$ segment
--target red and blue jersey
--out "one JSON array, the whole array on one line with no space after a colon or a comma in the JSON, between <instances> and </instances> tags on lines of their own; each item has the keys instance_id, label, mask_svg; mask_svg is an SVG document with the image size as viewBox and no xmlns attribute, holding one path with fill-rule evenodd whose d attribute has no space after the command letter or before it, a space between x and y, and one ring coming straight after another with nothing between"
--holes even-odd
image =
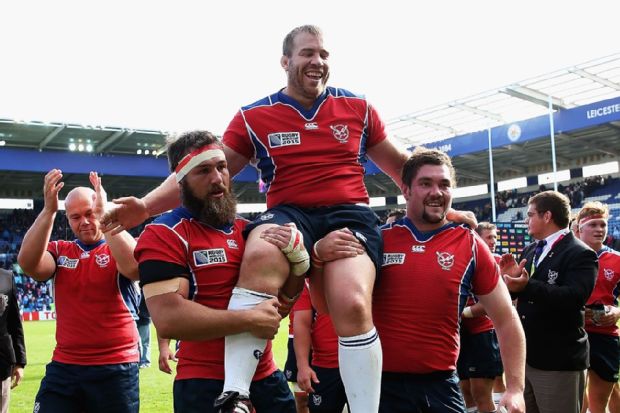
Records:
<instances>
[{"instance_id":1,"label":"red and blue jersey","mask_svg":"<svg viewBox=\"0 0 620 413\"><path fill-rule=\"evenodd\" d=\"M489 331L494 329L493 321L486 315L476 317L468 318L462 318L461 322L463 331L473 335ZM466 306L471 306L477 303L478 299L472 294L468 299ZM493 253L493 257L498 265L499 264L501 257L500 255Z\"/></svg>"},{"instance_id":2,"label":"red and blue jersey","mask_svg":"<svg viewBox=\"0 0 620 413\"><path fill-rule=\"evenodd\" d=\"M386 139L385 126L378 114L364 98L342 89L328 87L323 95L318 98L311 109L306 109L281 91L240 109L229 125L223 137L223 144L249 159L255 159L267 189L267 208L282 204L290 204L302 207L332 206L342 204L368 203L368 195L363 180L367 149Z\"/></svg>"},{"instance_id":3,"label":"red and blue jersey","mask_svg":"<svg viewBox=\"0 0 620 413\"><path fill-rule=\"evenodd\" d=\"M374 291L373 304L373 315L375 324L380 336L383 350L383 371L424 374L436 371L455 370L459 349L459 323L462 311L470 294L483 295L490 293L495 287L499 279L499 269L488 248L480 238L474 235L473 231L461 225L449 224L435 231L425 233L419 232L408 218L404 218L382 228L384 247L381 277Z\"/></svg>"},{"instance_id":4,"label":"red and blue jersey","mask_svg":"<svg viewBox=\"0 0 620 413\"><path fill-rule=\"evenodd\" d=\"M135 251L135 256L140 265L142 283L151 283L181 276L189 277L190 285L190 299L209 308L226 310L234 288L238 279L240 266L245 244L242 233L247 221L240 218L235 219L234 223L220 228L215 228L195 220L186 208L178 208L168 213L164 214L146 227L139 239ZM204 341L181 341L177 352L178 362L176 380L202 378L224 380L224 338ZM271 374L277 369L274 362L269 341L257 368L254 380L260 380ZM149 267L152 271L144 275L142 268L143 262L155 262L159 265Z\"/></svg>"},{"instance_id":5,"label":"red and blue jersey","mask_svg":"<svg viewBox=\"0 0 620 413\"><path fill-rule=\"evenodd\" d=\"M318 313L313 309L309 292L307 285L306 285L297 303L295 304L294 311L312 310L313 314L313 320L311 329L312 351L312 365L324 368L339 368L338 357L338 338L329 314Z\"/></svg>"},{"instance_id":6,"label":"red and blue jersey","mask_svg":"<svg viewBox=\"0 0 620 413\"><path fill-rule=\"evenodd\" d=\"M53 241L48 243L48 250L56 261L56 270L53 278L56 307L56 345L52 359L58 362L80 365L99 365L138 362L139 358L138 341L138 334L135 322L139 300L139 290L136 283L119 274L108 244L103 239L96 244L86 245L78 241Z\"/></svg>"},{"instance_id":7,"label":"red and blue jersey","mask_svg":"<svg viewBox=\"0 0 620 413\"><path fill-rule=\"evenodd\" d=\"M599 268L597 279L594 289L586 305L595 304L603 304L609 306L618 306L617 298L620 291L620 253L604 245L603 248L598 252ZM599 326L594 324L591 320L587 320L586 325L586 331L590 333L596 333L616 336L620 335L617 325L607 326Z\"/></svg>"}]
</instances>

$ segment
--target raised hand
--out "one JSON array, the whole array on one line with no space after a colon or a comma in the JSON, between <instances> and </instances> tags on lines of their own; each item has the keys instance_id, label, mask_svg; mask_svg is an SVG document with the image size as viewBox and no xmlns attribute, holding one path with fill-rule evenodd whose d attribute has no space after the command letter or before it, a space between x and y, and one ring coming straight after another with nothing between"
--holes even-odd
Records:
<instances>
[{"instance_id":1,"label":"raised hand","mask_svg":"<svg viewBox=\"0 0 620 413\"><path fill-rule=\"evenodd\" d=\"M89 175L89 179L94 190L95 194L93 197L93 211L97 219L101 219L101 218L105 212L105 208L107 201L107 194L102 185L101 180L97 172L91 171Z\"/></svg>"},{"instance_id":2,"label":"raised hand","mask_svg":"<svg viewBox=\"0 0 620 413\"><path fill-rule=\"evenodd\" d=\"M63 176L61 170L57 169L53 169L47 173L44 179L44 186L43 190L44 198L44 208L50 212L54 213L58 211L58 194L64 185L64 184L61 180Z\"/></svg>"}]
</instances>

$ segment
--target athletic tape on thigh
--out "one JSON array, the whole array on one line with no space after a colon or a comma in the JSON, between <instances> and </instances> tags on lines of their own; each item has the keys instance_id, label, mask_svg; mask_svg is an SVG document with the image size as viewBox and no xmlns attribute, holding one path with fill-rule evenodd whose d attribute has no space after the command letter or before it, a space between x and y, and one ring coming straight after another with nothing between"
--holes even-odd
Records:
<instances>
[{"instance_id":1,"label":"athletic tape on thigh","mask_svg":"<svg viewBox=\"0 0 620 413\"><path fill-rule=\"evenodd\" d=\"M291 237L287 246L281 249L291 265L291 272L293 275L300 276L306 273L310 266L309 262L310 258L308 252L305 250L303 242L303 235L297 228L291 228Z\"/></svg>"}]
</instances>

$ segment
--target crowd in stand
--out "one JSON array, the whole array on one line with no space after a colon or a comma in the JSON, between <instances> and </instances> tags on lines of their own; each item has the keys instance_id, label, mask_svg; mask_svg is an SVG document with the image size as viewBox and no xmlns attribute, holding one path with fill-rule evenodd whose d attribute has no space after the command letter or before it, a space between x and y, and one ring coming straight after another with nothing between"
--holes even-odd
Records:
<instances>
[{"instance_id":1,"label":"crowd in stand","mask_svg":"<svg viewBox=\"0 0 620 413\"><path fill-rule=\"evenodd\" d=\"M17 297L23 312L44 311L54 311L54 301L51 282L37 282L25 274L17 263L17 256L25 233L36 217L38 211L17 209L0 216L0 265L5 269L11 270L15 275L15 282L17 290ZM68 235L68 229L64 215L60 214L56 217L51 239L66 239Z\"/></svg>"},{"instance_id":2,"label":"crowd in stand","mask_svg":"<svg viewBox=\"0 0 620 413\"><path fill-rule=\"evenodd\" d=\"M30 210L15 210L0 216L0 267L14 271L20 305L23 312L40 311L54 311L54 303L51 282L38 282L24 274L16 261L17 255L26 230L34 220L38 211ZM557 189L568 196L574 209L580 206L584 199L589 196L595 190L603 186L612 179L596 176L565 186L560 184ZM496 206L498 214L509 208L526 206L528 198L536 193L548 189L542 184L538 191L531 193L519 193L515 190L500 192L496 194ZM67 239L72 236L65 217L61 212L56 218L51 239ZM490 221L491 209L491 204L487 203L481 207L477 205L472 209L479 221ZM620 225L610 225L607 245L615 246L620 243ZM389 214L390 209L377 212L383 223ZM145 226L141 225L130 232L137 237ZM250 214L245 217L251 220L258 214ZM517 221L523 218L516 216ZM459 204L455 208L463 208Z\"/></svg>"},{"instance_id":3,"label":"crowd in stand","mask_svg":"<svg viewBox=\"0 0 620 413\"><path fill-rule=\"evenodd\" d=\"M595 190L604 186L614 178L609 177L594 176L586 178L582 181L572 183L566 186L561 184L558 185L558 191L568 196L572 208L578 208L582 206L584 199L592 194ZM527 207L527 203L529 198L537 193L553 189L541 184L537 191L523 193L519 193L516 189L498 192L495 195L496 212L498 215L510 208L518 208ZM492 206L490 202L486 202L484 205L476 205L472 209L479 221L492 221ZM522 213L518 212L514 219L516 221L523 221ZM462 204L455 203L455 208L463 208Z\"/></svg>"}]
</instances>

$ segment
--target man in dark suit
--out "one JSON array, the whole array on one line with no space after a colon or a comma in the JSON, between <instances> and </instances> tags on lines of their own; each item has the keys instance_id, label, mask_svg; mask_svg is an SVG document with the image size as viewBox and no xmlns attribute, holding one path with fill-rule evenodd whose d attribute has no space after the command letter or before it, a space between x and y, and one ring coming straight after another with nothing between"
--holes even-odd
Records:
<instances>
[{"instance_id":1,"label":"man in dark suit","mask_svg":"<svg viewBox=\"0 0 620 413\"><path fill-rule=\"evenodd\" d=\"M598 263L596 253L580 241L568 230L570 215L570 205L567 197L555 191L546 191L529 198L526 222L529 234L538 241L524 248L518 265L510 253L503 256L500 265L504 279L510 291L518 301L517 308L526 336L526 375L524 395L527 413L579 413L583 398L585 371L589 364L589 347L584 325L584 306L594 288L598 269Z\"/></svg>"},{"instance_id":2,"label":"man in dark suit","mask_svg":"<svg viewBox=\"0 0 620 413\"><path fill-rule=\"evenodd\" d=\"M0 413L8 412L10 394L10 390L19 384L23 376L23 370L26 364L26 356L23 330L21 321L14 280L12 272L4 269L0 269L0 379L1 383L0 404Z\"/></svg>"}]
</instances>

